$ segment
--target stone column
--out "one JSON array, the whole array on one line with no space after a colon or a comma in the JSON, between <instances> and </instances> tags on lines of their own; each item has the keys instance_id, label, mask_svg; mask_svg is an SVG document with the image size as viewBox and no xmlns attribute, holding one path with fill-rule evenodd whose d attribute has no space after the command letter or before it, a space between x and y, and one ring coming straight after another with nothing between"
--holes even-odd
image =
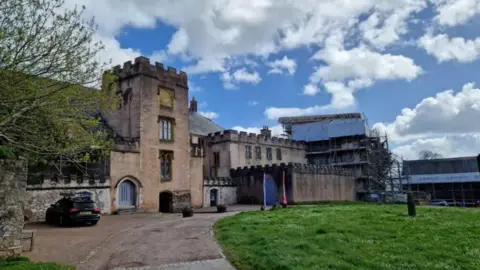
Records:
<instances>
[{"instance_id":1,"label":"stone column","mask_svg":"<svg viewBox=\"0 0 480 270\"><path fill-rule=\"evenodd\" d=\"M23 204L26 195L27 173L26 167L22 161L14 160L0 160L0 258L11 257L20 255L22 251L22 246L21 242L24 223L24 215Z\"/></svg>"}]
</instances>

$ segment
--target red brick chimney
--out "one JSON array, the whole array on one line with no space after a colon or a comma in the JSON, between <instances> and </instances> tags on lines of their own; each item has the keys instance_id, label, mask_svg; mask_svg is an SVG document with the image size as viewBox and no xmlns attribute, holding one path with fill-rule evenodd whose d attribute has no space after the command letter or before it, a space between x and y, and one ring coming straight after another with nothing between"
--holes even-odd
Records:
<instances>
[{"instance_id":1,"label":"red brick chimney","mask_svg":"<svg viewBox=\"0 0 480 270\"><path fill-rule=\"evenodd\" d=\"M193 96L192 99L190 102L189 111L192 112L197 112L197 102Z\"/></svg>"}]
</instances>

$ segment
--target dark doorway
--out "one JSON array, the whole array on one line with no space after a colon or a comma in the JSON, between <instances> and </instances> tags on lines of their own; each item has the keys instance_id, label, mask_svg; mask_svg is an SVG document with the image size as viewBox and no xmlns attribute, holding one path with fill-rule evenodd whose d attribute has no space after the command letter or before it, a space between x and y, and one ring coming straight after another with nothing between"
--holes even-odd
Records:
<instances>
[{"instance_id":1,"label":"dark doorway","mask_svg":"<svg viewBox=\"0 0 480 270\"><path fill-rule=\"evenodd\" d=\"M218 190L216 189L211 189L210 192L210 206L217 206L218 196Z\"/></svg>"},{"instance_id":2,"label":"dark doorway","mask_svg":"<svg viewBox=\"0 0 480 270\"><path fill-rule=\"evenodd\" d=\"M161 192L159 196L159 211L163 213L172 213L173 211L172 193L169 191L163 191L165 192Z\"/></svg>"}]
</instances>

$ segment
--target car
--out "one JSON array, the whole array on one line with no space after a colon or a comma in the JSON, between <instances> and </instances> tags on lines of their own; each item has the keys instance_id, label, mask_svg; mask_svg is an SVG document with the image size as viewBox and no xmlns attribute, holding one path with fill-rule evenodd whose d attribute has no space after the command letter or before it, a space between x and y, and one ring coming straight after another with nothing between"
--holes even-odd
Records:
<instances>
[{"instance_id":1,"label":"car","mask_svg":"<svg viewBox=\"0 0 480 270\"><path fill-rule=\"evenodd\" d=\"M45 219L48 224L62 226L80 224L85 224L96 225L100 219L101 209L97 207L96 203L89 198L68 197L68 196L59 200L54 204L53 204L47 209Z\"/></svg>"},{"instance_id":2,"label":"car","mask_svg":"<svg viewBox=\"0 0 480 270\"><path fill-rule=\"evenodd\" d=\"M443 200L432 200L431 203L432 206L449 206L449 203L447 201Z\"/></svg>"}]
</instances>

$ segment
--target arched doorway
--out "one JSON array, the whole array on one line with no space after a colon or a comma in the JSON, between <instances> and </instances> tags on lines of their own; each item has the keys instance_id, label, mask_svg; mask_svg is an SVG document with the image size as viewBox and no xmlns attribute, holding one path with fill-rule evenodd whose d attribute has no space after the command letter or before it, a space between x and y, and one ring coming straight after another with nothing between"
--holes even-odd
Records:
<instances>
[{"instance_id":1,"label":"arched doorway","mask_svg":"<svg viewBox=\"0 0 480 270\"><path fill-rule=\"evenodd\" d=\"M171 213L173 212L173 208L172 193L169 191L164 191L160 193L159 198L159 211L163 213Z\"/></svg>"},{"instance_id":2,"label":"arched doorway","mask_svg":"<svg viewBox=\"0 0 480 270\"><path fill-rule=\"evenodd\" d=\"M277 201L277 186L272 176L268 174L266 174L265 177L266 177L265 182L265 194L266 196L265 201L267 205L275 205Z\"/></svg>"},{"instance_id":3,"label":"arched doorway","mask_svg":"<svg viewBox=\"0 0 480 270\"><path fill-rule=\"evenodd\" d=\"M136 186L132 181L128 180L125 180L120 183L118 190L118 205L121 207L135 207L136 205Z\"/></svg>"},{"instance_id":4,"label":"arched doorway","mask_svg":"<svg viewBox=\"0 0 480 270\"><path fill-rule=\"evenodd\" d=\"M213 188L213 189L210 190L210 206L217 206L218 202L218 189Z\"/></svg>"}]
</instances>

